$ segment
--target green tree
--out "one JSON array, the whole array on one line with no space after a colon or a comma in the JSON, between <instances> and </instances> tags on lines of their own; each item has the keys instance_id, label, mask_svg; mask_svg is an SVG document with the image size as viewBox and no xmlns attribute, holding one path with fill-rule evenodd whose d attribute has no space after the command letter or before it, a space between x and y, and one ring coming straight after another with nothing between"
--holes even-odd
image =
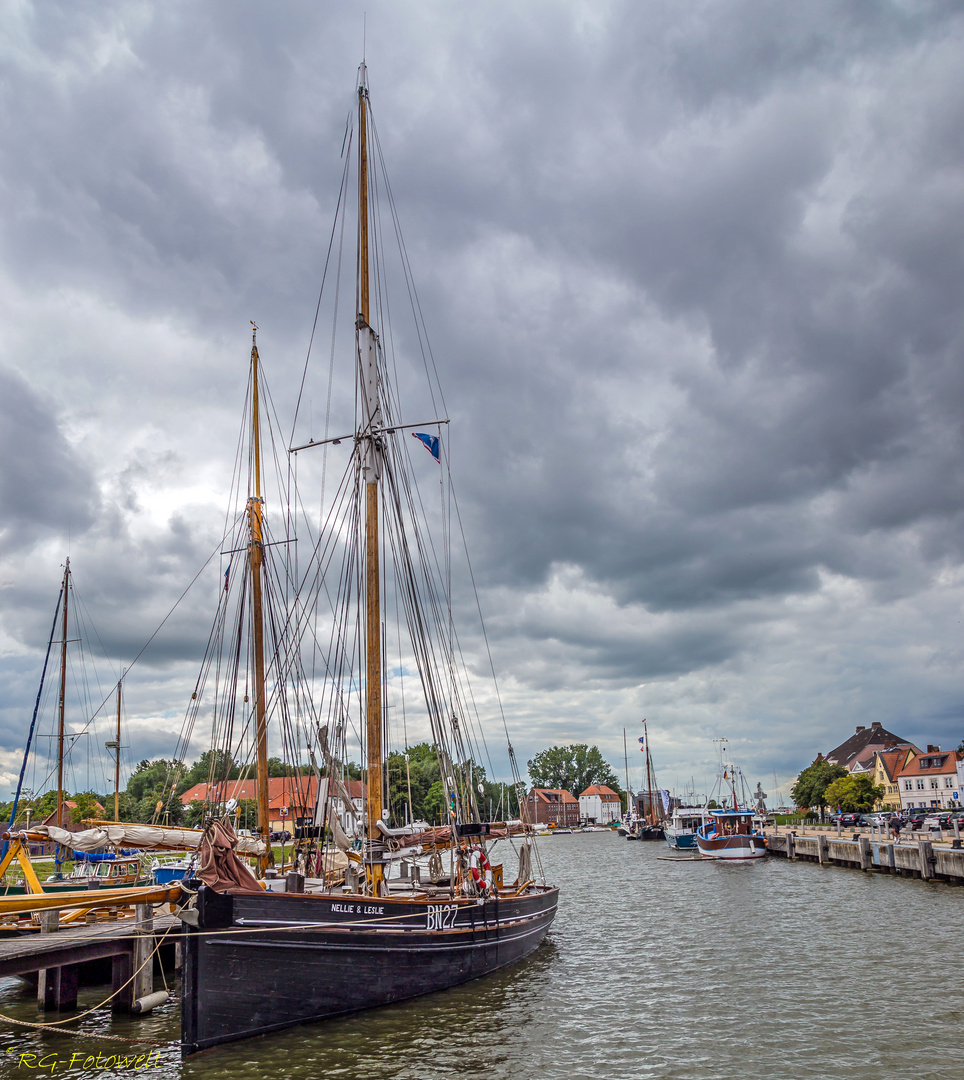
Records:
<instances>
[{"instance_id":1,"label":"green tree","mask_svg":"<svg viewBox=\"0 0 964 1080\"><path fill-rule=\"evenodd\" d=\"M845 775L834 780L826 789L824 795L827 806L837 806L844 812L867 812L873 809L875 805L884 795L884 787L873 784L871 777L864 776Z\"/></svg>"},{"instance_id":2,"label":"green tree","mask_svg":"<svg viewBox=\"0 0 964 1080\"><path fill-rule=\"evenodd\" d=\"M412 745L406 752L394 752L389 755L387 763L390 806L395 823L405 821L408 810L409 782L411 786L412 819L421 819L434 824L448 821L448 808L445 802L441 771L435 747L428 742ZM481 819L487 820L490 813L507 817L518 816L518 799L513 784L504 785L487 779L485 769L470 759L455 770L459 776L459 788L470 781ZM407 752L408 757L407 768L405 758Z\"/></svg>"},{"instance_id":3,"label":"green tree","mask_svg":"<svg viewBox=\"0 0 964 1080\"><path fill-rule=\"evenodd\" d=\"M128 782L121 800L121 815L123 820L146 823L156 819L161 823L175 825L180 823L183 817L183 806L180 798L172 788L172 781L182 767L179 762L162 759L151 761L145 759L140 762Z\"/></svg>"},{"instance_id":4,"label":"green tree","mask_svg":"<svg viewBox=\"0 0 964 1080\"><path fill-rule=\"evenodd\" d=\"M408 802L409 776L411 784L412 818L433 822L438 819L435 800L428 806L426 801L434 784L438 783L441 791L441 772L435 748L430 743L424 742L410 747L404 752L392 752L387 759L387 770L389 785L389 804L395 821L405 821ZM409 759L406 767L406 753Z\"/></svg>"},{"instance_id":5,"label":"green tree","mask_svg":"<svg viewBox=\"0 0 964 1080\"><path fill-rule=\"evenodd\" d=\"M241 769L227 752L221 749L212 749L204 752L198 760L183 774L178 784L178 793L181 794L196 784L205 783L211 784L229 780L240 779Z\"/></svg>"},{"instance_id":6,"label":"green tree","mask_svg":"<svg viewBox=\"0 0 964 1080\"><path fill-rule=\"evenodd\" d=\"M445 798L442 780L440 779L432 784L423 803L424 814L422 818L432 824L447 821L448 808Z\"/></svg>"},{"instance_id":7,"label":"green tree","mask_svg":"<svg viewBox=\"0 0 964 1080\"><path fill-rule=\"evenodd\" d=\"M585 744L550 747L538 754L526 764L533 787L539 787L566 790L576 796L592 785L605 785L622 794L617 778L613 770L603 757L597 746Z\"/></svg>"},{"instance_id":8,"label":"green tree","mask_svg":"<svg viewBox=\"0 0 964 1080\"><path fill-rule=\"evenodd\" d=\"M828 805L826 794L827 789L835 780L848 775L847 770L840 765L829 763L820 754L814 762L801 772L796 783L791 790L791 795L796 806L800 808L819 808L822 816L824 808Z\"/></svg>"},{"instance_id":9,"label":"green tree","mask_svg":"<svg viewBox=\"0 0 964 1080\"><path fill-rule=\"evenodd\" d=\"M201 826L208 811L207 805L201 799L192 799L185 809L184 824L192 828L197 828Z\"/></svg>"},{"instance_id":10,"label":"green tree","mask_svg":"<svg viewBox=\"0 0 964 1080\"><path fill-rule=\"evenodd\" d=\"M80 824L83 820L98 817L100 812L98 807L101 797L92 792L88 791L75 794L70 797L76 806L70 811L70 821L75 824Z\"/></svg>"}]
</instances>

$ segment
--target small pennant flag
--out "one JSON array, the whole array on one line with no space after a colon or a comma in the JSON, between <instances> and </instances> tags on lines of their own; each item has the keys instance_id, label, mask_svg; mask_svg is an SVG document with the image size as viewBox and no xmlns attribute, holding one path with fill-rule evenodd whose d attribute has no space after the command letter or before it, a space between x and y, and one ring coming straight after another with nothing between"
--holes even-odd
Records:
<instances>
[{"instance_id":1,"label":"small pennant flag","mask_svg":"<svg viewBox=\"0 0 964 1080\"><path fill-rule=\"evenodd\" d=\"M227 591L229 586L230 563L224 573L224 590Z\"/></svg>"},{"instance_id":2,"label":"small pennant flag","mask_svg":"<svg viewBox=\"0 0 964 1080\"><path fill-rule=\"evenodd\" d=\"M438 436L419 432L412 432L413 436L422 442L422 443L431 454L436 461L440 464L440 441Z\"/></svg>"}]
</instances>

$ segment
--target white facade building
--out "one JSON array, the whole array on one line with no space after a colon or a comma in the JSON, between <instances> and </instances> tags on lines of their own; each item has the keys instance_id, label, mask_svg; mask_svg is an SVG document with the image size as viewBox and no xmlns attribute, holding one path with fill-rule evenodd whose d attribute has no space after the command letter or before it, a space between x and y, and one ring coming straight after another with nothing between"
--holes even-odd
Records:
<instances>
[{"instance_id":1,"label":"white facade building","mask_svg":"<svg viewBox=\"0 0 964 1080\"><path fill-rule=\"evenodd\" d=\"M620 820L622 816L622 804L620 796L609 787L602 785L593 785L580 794L578 799L580 819L589 823L606 824Z\"/></svg>"}]
</instances>

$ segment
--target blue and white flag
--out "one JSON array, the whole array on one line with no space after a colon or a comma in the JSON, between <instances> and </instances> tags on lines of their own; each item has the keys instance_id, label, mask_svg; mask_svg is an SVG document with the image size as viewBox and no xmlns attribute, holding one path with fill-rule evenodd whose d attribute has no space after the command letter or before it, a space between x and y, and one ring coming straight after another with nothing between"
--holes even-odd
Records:
<instances>
[{"instance_id":1,"label":"blue and white flag","mask_svg":"<svg viewBox=\"0 0 964 1080\"><path fill-rule=\"evenodd\" d=\"M426 433L412 432L413 436L422 442L432 455L436 462L440 463L440 441L438 436Z\"/></svg>"}]
</instances>

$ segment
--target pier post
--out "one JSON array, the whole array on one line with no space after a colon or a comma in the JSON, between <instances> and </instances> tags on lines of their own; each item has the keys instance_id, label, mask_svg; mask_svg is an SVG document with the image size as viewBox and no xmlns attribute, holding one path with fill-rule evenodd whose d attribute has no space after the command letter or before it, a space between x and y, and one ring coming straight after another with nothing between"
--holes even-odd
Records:
<instances>
[{"instance_id":1,"label":"pier post","mask_svg":"<svg viewBox=\"0 0 964 1080\"><path fill-rule=\"evenodd\" d=\"M933 846L931 841L927 840L919 840L918 845L920 856L920 870L922 879L928 880L934 878L933 861Z\"/></svg>"},{"instance_id":2,"label":"pier post","mask_svg":"<svg viewBox=\"0 0 964 1080\"><path fill-rule=\"evenodd\" d=\"M132 952L125 952L120 954L115 954L112 958L112 991L111 1008L113 1013L129 1013L134 999L133 993L132 970Z\"/></svg>"},{"instance_id":3,"label":"pier post","mask_svg":"<svg viewBox=\"0 0 964 1080\"><path fill-rule=\"evenodd\" d=\"M39 969L37 992L38 1009L45 1010L54 1008L53 994L56 969ZM40 913L40 933L43 935L55 932L59 925L59 910L45 910Z\"/></svg>"},{"instance_id":4,"label":"pier post","mask_svg":"<svg viewBox=\"0 0 964 1080\"><path fill-rule=\"evenodd\" d=\"M135 920L133 954L133 964L134 978L132 992L133 999L139 999L153 993L153 906L149 904L136 904L135 909Z\"/></svg>"},{"instance_id":5,"label":"pier post","mask_svg":"<svg viewBox=\"0 0 964 1080\"><path fill-rule=\"evenodd\" d=\"M872 847L870 839L861 835L858 839L859 862L861 870L867 870L871 868L873 864L873 856Z\"/></svg>"},{"instance_id":6,"label":"pier post","mask_svg":"<svg viewBox=\"0 0 964 1080\"><path fill-rule=\"evenodd\" d=\"M890 873L896 873L896 868L895 843L891 843L888 847L888 865Z\"/></svg>"},{"instance_id":7,"label":"pier post","mask_svg":"<svg viewBox=\"0 0 964 1080\"><path fill-rule=\"evenodd\" d=\"M826 834L820 834L817 839L817 844L818 860L819 864L824 865L829 862L829 842Z\"/></svg>"},{"instance_id":8,"label":"pier post","mask_svg":"<svg viewBox=\"0 0 964 1080\"><path fill-rule=\"evenodd\" d=\"M786 848L788 860L795 860L795 831L789 830L786 836Z\"/></svg>"}]
</instances>

